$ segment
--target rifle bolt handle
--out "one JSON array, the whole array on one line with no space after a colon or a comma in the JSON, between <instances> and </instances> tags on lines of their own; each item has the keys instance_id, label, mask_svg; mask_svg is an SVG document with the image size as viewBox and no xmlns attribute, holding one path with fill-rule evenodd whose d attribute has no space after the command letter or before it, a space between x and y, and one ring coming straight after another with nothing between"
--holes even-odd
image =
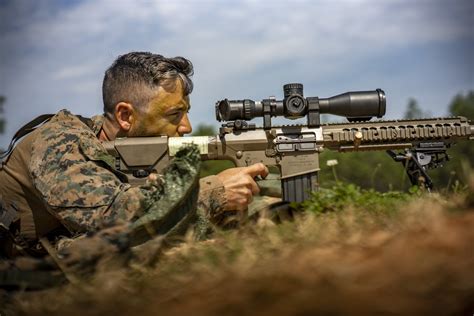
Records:
<instances>
[{"instance_id":1,"label":"rifle bolt handle","mask_svg":"<svg viewBox=\"0 0 474 316\"><path fill-rule=\"evenodd\" d=\"M357 131L354 136L354 147L357 148L358 148L361 143L362 138L363 136L361 132L359 131Z\"/></svg>"}]
</instances>

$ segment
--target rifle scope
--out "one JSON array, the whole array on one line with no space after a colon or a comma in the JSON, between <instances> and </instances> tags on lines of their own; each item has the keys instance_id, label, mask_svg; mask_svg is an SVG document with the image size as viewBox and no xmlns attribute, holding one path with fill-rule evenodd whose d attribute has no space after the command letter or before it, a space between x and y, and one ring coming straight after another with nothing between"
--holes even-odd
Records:
<instances>
[{"instance_id":1,"label":"rifle scope","mask_svg":"<svg viewBox=\"0 0 474 316\"><path fill-rule=\"evenodd\" d=\"M216 103L216 120L221 121L250 120L256 117L264 117L264 122L268 120L269 125L270 117L283 116L290 119L296 119L308 115L308 125L319 126L319 114L332 114L346 117L350 121L364 121L369 120L374 116L380 118L386 113L386 99L384 91L380 89L373 91L359 91L349 92L327 98L307 97L303 97L303 85L298 83L291 83L283 86L284 96L283 100L277 100L273 97L260 101L254 101L249 99L239 100L232 100L224 99Z\"/></svg>"}]
</instances>

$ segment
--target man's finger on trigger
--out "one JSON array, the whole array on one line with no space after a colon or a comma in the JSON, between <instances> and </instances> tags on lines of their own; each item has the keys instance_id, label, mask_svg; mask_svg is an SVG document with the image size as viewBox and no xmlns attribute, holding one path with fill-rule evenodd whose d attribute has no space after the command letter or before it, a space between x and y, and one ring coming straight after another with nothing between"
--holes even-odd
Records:
<instances>
[{"instance_id":1,"label":"man's finger on trigger","mask_svg":"<svg viewBox=\"0 0 474 316\"><path fill-rule=\"evenodd\" d=\"M253 178L259 175L265 177L268 173L268 169L264 164L260 163L257 163L247 167L246 173L250 175Z\"/></svg>"}]
</instances>

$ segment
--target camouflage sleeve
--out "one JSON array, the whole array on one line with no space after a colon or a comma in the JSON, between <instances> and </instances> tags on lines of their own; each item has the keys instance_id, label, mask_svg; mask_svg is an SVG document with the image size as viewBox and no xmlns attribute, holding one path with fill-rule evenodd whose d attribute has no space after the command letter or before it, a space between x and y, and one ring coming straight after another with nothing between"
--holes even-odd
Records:
<instances>
[{"instance_id":1,"label":"camouflage sleeve","mask_svg":"<svg viewBox=\"0 0 474 316\"><path fill-rule=\"evenodd\" d=\"M206 211L206 213L210 215L220 213L222 210L226 202L225 195L225 190L222 182L215 175L211 175L200 179L200 190L199 194L198 203L199 207Z\"/></svg>"},{"instance_id":2,"label":"camouflage sleeve","mask_svg":"<svg viewBox=\"0 0 474 316\"><path fill-rule=\"evenodd\" d=\"M201 178L199 184L200 188L198 201L197 204L197 217L194 226L195 236L197 240L205 240L211 235L215 228L215 220L217 215L221 214L226 203L224 186L217 176L213 175L207 177Z\"/></svg>"},{"instance_id":3,"label":"camouflage sleeve","mask_svg":"<svg viewBox=\"0 0 474 316\"><path fill-rule=\"evenodd\" d=\"M137 223L135 229L138 235L142 234L144 229L157 231L156 226L162 230L156 233L163 233L187 214L179 214L178 218L170 218L172 212L180 208L176 201L189 194L190 188L199 173L200 162L197 148L185 150L166 170L160 181L150 181L145 185L132 188L129 184L123 183L112 171L110 158L94 134L72 118L69 121L67 117L58 122L53 122L38 129L38 136L32 147L32 155L30 165L30 173L35 186L41 194L50 212L54 215L73 233L91 232L109 226L133 222ZM152 224L147 226L147 220ZM189 207L184 210L189 211Z\"/></svg>"}]
</instances>

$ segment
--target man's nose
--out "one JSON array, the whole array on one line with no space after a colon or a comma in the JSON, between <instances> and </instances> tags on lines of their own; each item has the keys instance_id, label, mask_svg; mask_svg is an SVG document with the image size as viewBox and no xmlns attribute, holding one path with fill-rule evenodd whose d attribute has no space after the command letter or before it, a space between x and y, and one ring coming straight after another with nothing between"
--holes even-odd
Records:
<instances>
[{"instance_id":1,"label":"man's nose","mask_svg":"<svg viewBox=\"0 0 474 316\"><path fill-rule=\"evenodd\" d=\"M187 113L185 113L182 118L180 122L177 130L180 135L181 136L185 134L188 134L192 132L192 127Z\"/></svg>"}]
</instances>

